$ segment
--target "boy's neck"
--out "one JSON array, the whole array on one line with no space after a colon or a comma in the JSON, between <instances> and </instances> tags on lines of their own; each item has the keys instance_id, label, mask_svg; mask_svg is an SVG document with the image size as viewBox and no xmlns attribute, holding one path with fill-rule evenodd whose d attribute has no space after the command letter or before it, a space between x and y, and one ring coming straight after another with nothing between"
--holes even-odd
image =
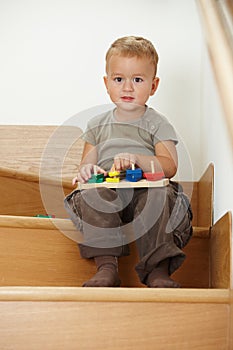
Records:
<instances>
[{"instance_id":1,"label":"boy's neck","mask_svg":"<svg viewBox=\"0 0 233 350\"><path fill-rule=\"evenodd\" d=\"M146 110L147 106L136 106L138 107L132 110L123 110L118 106L116 104L116 108L114 114L114 115L117 121L129 121L136 120L142 117L144 114Z\"/></svg>"}]
</instances>

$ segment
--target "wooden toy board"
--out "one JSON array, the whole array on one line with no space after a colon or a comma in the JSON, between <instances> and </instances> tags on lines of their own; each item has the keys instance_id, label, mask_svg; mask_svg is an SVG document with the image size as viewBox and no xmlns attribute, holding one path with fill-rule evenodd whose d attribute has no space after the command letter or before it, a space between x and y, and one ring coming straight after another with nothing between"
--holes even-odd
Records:
<instances>
[{"instance_id":1,"label":"wooden toy board","mask_svg":"<svg viewBox=\"0 0 233 350\"><path fill-rule=\"evenodd\" d=\"M154 181L148 181L144 179L141 180L136 182L132 182L124 180L122 180L119 182L113 183L109 183L105 181L100 183L87 183L81 184L79 181L78 185L78 189L81 190L95 188L99 187L116 188L142 188L163 187L168 185L169 183L169 179L165 178L160 180Z\"/></svg>"}]
</instances>

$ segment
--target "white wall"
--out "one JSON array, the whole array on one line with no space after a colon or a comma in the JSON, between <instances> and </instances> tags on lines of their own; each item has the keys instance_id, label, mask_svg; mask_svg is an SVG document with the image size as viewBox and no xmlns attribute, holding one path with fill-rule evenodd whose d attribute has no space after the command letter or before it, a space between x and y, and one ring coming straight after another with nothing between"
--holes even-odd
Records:
<instances>
[{"instance_id":1,"label":"white wall","mask_svg":"<svg viewBox=\"0 0 233 350\"><path fill-rule=\"evenodd\" d=\"M232 143L224 116L221 102L219 98L218 91L207 50L203 43L202 78L202 92L201 115L201 166L203 171L208 163L213 162L215 169L215 174L214 195L215 199L214 212L214 221L216 221L228 211L233 212L233 150Z\"/></svg>"},{"instance_id":2,"label":"white wall","mask_svg":"<svg viewBox=\"0 0 233 350\"><path fill-rule=\"evenodd\" d=\"M188 156L192 159L192 166L194 170L194 179L200 176L200 95L201 37L199 20L194 0L92 0L11 0L0 2L0 124L51 124L60 125L76 114L91 107L110 103L103 84L105 53L111 43L118 37L131 34L144 36L151 40L157 48L160 56L158 75L162 78L159 90L149 103L167 116L174 125L183 141L179 178L192 179L192 171ZM83 119L87 118L84 114Z\"/></svg>"},{"instance_id":3,"label":"white wall","mask_svg":"<svg viewBox=\"0 0 233 350\"><path fill-rule=\"evenodd\" d=\"M200 161L203 171L208 163L213 162L215 170L214 193L214 223L222 217L225 213L229 211L233 214L233 149L229 131L224 116L221 102L219 98L217 85L213 73L210 60L206 49L203 45L202 76L202 92L201 115L201 154ZM233 245L233 226L232 228L232 247Z\"/></svg>"}]
</instances>

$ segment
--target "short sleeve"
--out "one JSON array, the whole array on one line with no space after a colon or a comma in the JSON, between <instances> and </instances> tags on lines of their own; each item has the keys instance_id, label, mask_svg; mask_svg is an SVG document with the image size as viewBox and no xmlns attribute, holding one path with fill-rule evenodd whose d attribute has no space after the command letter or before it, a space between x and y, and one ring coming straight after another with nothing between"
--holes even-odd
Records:
<instances>
[{"instance_id":1,"label":"short sleeve","mask_svg":"<svg viewBox=\"0 0 233 350\"><path fill-rule=\"evenodd\" d=\"M164 118L155 128L154 126L154 130L153 134L152 132L154 145L158 143L158 142L167 141L173 141L176 145L178 142L178 140L176 132L173 126L165 119Z\"/></svg>"},{"instance_id":2,"label":"short sleeve","mask_svg":"<svg viewBox=\"0 0 233 350\"><path fill-rule=\"evenodd\" d=\"M88 122L87 127L85 131L82 135L81 137L84 141L89 143L95 146L96 144L96 140L95 129L97 128L91 125L92 123L90 122L92 121Z\"/></svg>"}]
</instances>

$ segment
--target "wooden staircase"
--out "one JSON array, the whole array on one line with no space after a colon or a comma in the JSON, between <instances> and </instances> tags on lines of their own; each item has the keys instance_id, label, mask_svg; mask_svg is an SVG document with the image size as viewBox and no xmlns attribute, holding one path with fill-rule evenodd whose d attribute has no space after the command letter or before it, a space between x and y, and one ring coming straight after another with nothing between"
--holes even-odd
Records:
<instances>
[{"instance_id":1,"label":"wooden staircase","mask_svg":"<svg viewBox=\"0 0 233 350\"><path fill-rule=\"evenodd\" d=\"M149 289L140 283L134 270L137 259L137 254L134 243L131 243L131 255L120 259L119 271L122 282L122 288L81 288L82 282L94 275L95 269L93 262L81 259L74 239L79 235L60 204L65 194L71 191L70 179L75 171L73 167L81 153L81 142L73 143L66 155L63 163L62 180L49 175L52 169L56 174L56 157L51 157L51 167L43 178L39 178L39 167L45 146L58 130L53 127L9 127L0 127L0 153L3 160L0 172L0 187L1 191L0 214L0 313L1 317L0 338L0 349L143 349L231 349L230 341L232 285L231 214L227 213L216 223L212 223L213 199L213 164L209 166L198 182L182 182L185 192L190 196L194 215L194 235L185 249L187 256L183 266L172 276L183 285L181 289ZM40 180L46 187L46 192L53 196L56 218L52 219L33 217L47 212L46 200L41 197ZM70 131L69 127L65 127L64 136L59 139L65 144ZM12 138L10 147L7 146L10 136Z\"/></svg>"}]
</instances>

